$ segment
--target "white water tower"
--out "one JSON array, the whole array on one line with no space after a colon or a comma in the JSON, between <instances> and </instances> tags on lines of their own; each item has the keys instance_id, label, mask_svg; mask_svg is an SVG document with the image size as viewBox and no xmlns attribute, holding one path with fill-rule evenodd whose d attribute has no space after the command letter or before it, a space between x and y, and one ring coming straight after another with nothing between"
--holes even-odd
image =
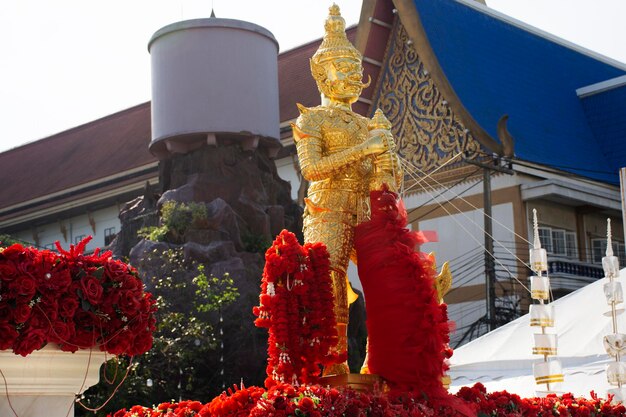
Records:
<instances>
[{"instance_id":1,"label":"white water tower","mask_svg":"<svg viewBox=\"0 0 626 417\"><path fill-rule=\"evenodd\" d=\"M152 138L149 149L161 160L174 154L187 153L206 144L215 145L239 143L244 150L263 148L272 155L280 149L279 132L279 97L277 64L278 44L271 32L255 24L238 20L214 18L183 21L165 26L153 35L148 46L151 57L152 79Z\"/></svg>"}]
</instances>

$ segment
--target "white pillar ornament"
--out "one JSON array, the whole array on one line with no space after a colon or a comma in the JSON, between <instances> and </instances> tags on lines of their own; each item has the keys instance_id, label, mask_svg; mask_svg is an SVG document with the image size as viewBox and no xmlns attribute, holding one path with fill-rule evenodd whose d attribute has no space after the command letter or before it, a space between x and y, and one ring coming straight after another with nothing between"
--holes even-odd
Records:
<instances>
[{"instance_id":1,"label":"white pillar ornament","mask_svg":"<svg viewBox=\"0 0 626 417\"><path fill-rule=\"evenodd\" d=\"M549 298L550 282L548 276L531 276L531 298L538 300L548 300Z\"/></svg>"},{"instance_id":2,"label":"white pillar ornament","mask_svg":"<svg viewBox=\"0 0 626 417\"><path fill-rule=\"evenodd\" d=\"M555 334L534 334L534 341L533 354L542 355L557 355L557 338Z\"/></svg>"},{"instance_id":3,"label":"white pillar ornament","mask_svg":"<svg viewBox=\"0 0 626 417\"><path fill-rule=\"evenodd\" d=\"M554 314L554 309L552 305L546 304L533 304L529 306L530 326L536 326L544 328L547 327L554 327L554 321L555 323Z\"/></svg>"},{"instance_id":4,"label":"white pillar ornament","mask_svg":"<svg viewBox=\"0 0 626 417\"><path fill-rule=\"evenodd\" d=\"M98 382L100 366L105 362L105 353L98 350L80 350L74 353L62 351L54 344L48 344L43 348L33 352L25 357L17 355L10 350L0 351L0 366L4 379L0 375L0 416L12 417L16 415L20 417L65 417L74 415L74 405L76 396Z\"/></svg>"},{"instance_id":5,"label":"white pillar ornament","mask_svg":"<svg viewBox=\"0 0 626 417\"><path fill-rule=\"evenodd\" d=\"M553 390L557 387L553 384L559 384L564 381L564 377L560 361L556 360L548 360L550 361L541 362L534 364L533 369L533 373L537 384L545 384L549 386L552 384L552 388Z\"/></svg>"},{"instance_id":6,"label":"white pillar ornament","mask_svg":"<svg viewBox=\"0 0 626 417\"><path fill-rule=\"evenodd\" d=\"M615 280L619 275L619 259L613 254L612 241L611 223L609 218L607 221L607 247L605 255L602 259L602 264L607 282L603 286L605 296L607 303L611 308L610 314L612 321L612 329L613 333L605 336L603 342L607 354L614 358L615 362L608 364L606 369L607 381L612 385L617 386L617 389L608 390L610 393L615 395L616 400L620 401L624 400L623 384L626 383L626 364L620 361L626 349L626 335L618 333L617 316L624 310L618 310L617 305L623 303L623 292L621 283Z\"/></svg>"},{"instance_id":7,"label":"white pillar ornament","mask_svg":"<svg viewBox=\"0 0 626 417\"><path fill-rule=\"evenodd\" d=\"M558 360L548 358L557 355L557 334L546 333L546 328L555 326L554 309L550 302L550 281L548 275L548 263L546 250L541 247L538 230L537 210L533 208L533 247L529 251L530 267L535 275L531 277L531 298L540 302L536 304L531 304L529 308L530 326L541 327L541 333L534 334L534 345L531 353L543 356L543 361L533 365L533 373L537 384L546 386L545 390L537 390L538 395L558 391L564 379L561 364Z\"/></svg>"}]
</instances>

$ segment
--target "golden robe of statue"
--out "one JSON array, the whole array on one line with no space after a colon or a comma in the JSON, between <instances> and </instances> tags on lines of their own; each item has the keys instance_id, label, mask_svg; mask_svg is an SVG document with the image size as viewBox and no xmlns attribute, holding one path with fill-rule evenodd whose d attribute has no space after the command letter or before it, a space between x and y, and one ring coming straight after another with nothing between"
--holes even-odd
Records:
<instances>
[{"instance_id":1,"label":"golden robe of statue","mask_svg":"<svg viewBox=\"0 0 626 417\"><path fill-rule=\"evenodd\" d=\"M299 104L300 116L292 126L302 175L310 183L307 196L303 224L305 242L322 242L328 247L334 291L339 340L337 351L342 352L347 351L348 293L349 288L346 277L346 270L353 250L354 228L360 222L368 219L369 191L385 183L395 190L401 175L393 148L393 141L389 123L379 111L372 120L351 111L351 104L357 101L363 88L369 85L363 83L362 56L347 39L345 32L345 21L340 15L338 6L333 5L325 24L325 35L322 43L310 62L312 73L322 97L322 105L308 109ZM346 363L324 370L326 375L348 373Z\"/></svg>"}]
</instances>

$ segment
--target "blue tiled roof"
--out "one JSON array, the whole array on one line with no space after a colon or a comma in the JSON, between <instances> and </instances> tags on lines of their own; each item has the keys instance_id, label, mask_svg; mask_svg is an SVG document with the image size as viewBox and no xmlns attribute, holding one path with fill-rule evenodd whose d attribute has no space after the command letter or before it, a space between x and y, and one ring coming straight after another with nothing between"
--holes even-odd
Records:
<instances>
[{"instance_id":1,"label":"blue tiled roof","mask_svg":"<svg viewBox=\"0 0 626 417\"><path fill-rule=\"evenodd\" d=\"M413 0L418 12L430 43L444 72L461 101L473 117L492 137L497 138L496 129L498 119L505 114L509 115L508 129L516 140L515 149L516 157L551 166L601 181L615 183L619 182L617 172L612 174L608 168L607 159L594 135L594 131L601 128L592 127L587 120L583 104L576 93L576 89L626 74L626 64L621 68L614 66L515 25L502 19L456 0ZM621 101L622 122L626 111L626 105L622 96L614 98ZM626 159L622 158L620 163L626 166Z\"/></svg>"},{"instance_id":2,"label":"blue tiled roof","mask_svg":"<svg viewBox=\"0 0 626 417\"><path fill-rule=\"evenodd\" d=\"M616 171L626 166L626 84L621 86L593 94L585 96L581 99L586 116L593 133L599 144L602 152L611 170Z\"/></svg>"}]
</instances>

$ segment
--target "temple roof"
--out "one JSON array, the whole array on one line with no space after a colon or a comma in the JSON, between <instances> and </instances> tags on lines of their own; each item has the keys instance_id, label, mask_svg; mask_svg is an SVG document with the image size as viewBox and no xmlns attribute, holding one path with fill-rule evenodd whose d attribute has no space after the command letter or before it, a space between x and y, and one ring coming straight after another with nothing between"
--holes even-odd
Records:
<instances>
[{"instance_id":1,"label":"temple roof","mask_svg":"<svg viewBox=\"0 0 626 417\"><path fill-rule=\"evenodd\" d=\"M463 105L480 126L492 137L497 138L496 128L499 118L505 114L509 115L508 129L515 138L515 154L517 158L551 166L603 182L618 183L617 167L626 165L626 141L617 132L609 138L601 137L609 128L607 119L587 119L593 113L611 110L622 123L626 118L626 104L623 88L609 94L605 93L596 98L581 99L577 94L577 89L626 74L626 65L584 49L469 0L413 0L415 6L431 47L446 77ZM621 158L612 149L619 145ZM619 129L616 122L612 129Z\"/></svg>"},{"instance_id":2,"label":"temple roof","mask_svg":"<svg viewBox=\"0 0 626 417\"><path fill-rule=\"evenodd\" d=\"M626 76L622 76L607 81L582 88L577 91L582 103L584 111L592 131L611 170L615 172L626 165Z\"/></svg>"},{"instance_id":3,"label":"temple roof","mask_svg":"<svg viewBox=\"0 0 626 417\"><path fill-rule=\"evenodd\" d=\"M114 176L156 162L156 158L149 153L147 145L150 140L150 103L145 103L43 139L0 153L0 177L5 179L0 199L0 209L19 203L78 187L86 186L90 182Z\"/></svg>"}]
</instances>

